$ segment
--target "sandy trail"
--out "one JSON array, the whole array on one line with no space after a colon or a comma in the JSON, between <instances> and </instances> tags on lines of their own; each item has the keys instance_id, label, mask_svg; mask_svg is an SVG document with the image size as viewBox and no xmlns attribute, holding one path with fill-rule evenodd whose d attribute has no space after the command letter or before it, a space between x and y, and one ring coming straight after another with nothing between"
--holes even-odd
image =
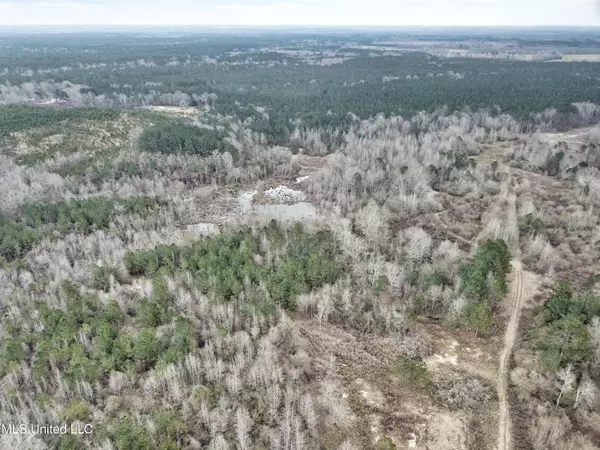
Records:
<instances>
[{"instance_id":1,"label":"sandy trail","mask_svg":"<svg viewBox=\"0 0 600 450\"><path fill-rule=\"evenodd\" d=\"M510 319L505 333L504 346L500 356L498 392L500 407L498 447L499 450L510 450L512 447L510 415L507 393L507 388L508 368L509 360L517 334L520 315L524 300L524 287L522 269L520 261L514 260L510 262L515 271L514 288L513 294L514 303Z\"/></svg>"}]
</instances>

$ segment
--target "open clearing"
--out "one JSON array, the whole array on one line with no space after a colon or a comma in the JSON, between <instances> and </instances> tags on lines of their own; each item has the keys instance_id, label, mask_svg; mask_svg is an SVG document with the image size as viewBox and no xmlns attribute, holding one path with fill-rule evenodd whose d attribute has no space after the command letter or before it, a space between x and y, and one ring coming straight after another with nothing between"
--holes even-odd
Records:
<instances>
[{"instance_id":1,"label":"open clearing","mask_svg":"<svg viewBox=\"0 0 600 450\"><path fill-rule=\"evenodd\" d=\"M193 117L199 113L199 109L195 107L188 107L166 106L145 106L137 109L154 111L172 115L179 116Z\"/></svg>"},{"instance_id":2,"label":"open clearing","mask_svg":"<svg viewBox=\"0 0 600 450\"><path fill-rule=\"evenodd\" d=\"M600 62L600 54L564 54L559 61L572 62Z\"/></svg>"}]
</instances>

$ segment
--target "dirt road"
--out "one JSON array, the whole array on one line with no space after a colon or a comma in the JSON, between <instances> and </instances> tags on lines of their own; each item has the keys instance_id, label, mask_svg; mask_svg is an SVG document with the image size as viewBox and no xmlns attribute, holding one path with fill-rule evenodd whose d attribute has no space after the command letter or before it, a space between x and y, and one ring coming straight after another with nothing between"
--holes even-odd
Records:
<instances>
[{"instance_id":1,"label":"dirt road","mask_svg":"<svg viewBox=\"0 0 600 450\"><path fill-rule=\"evenodd\" d=\"M522 268L520 261L514 260L510 262L515 271L514 286L512 292L513 302L511 316L505 333L504 346L500 356L498 392L500 407L498 447L499 450L510 450L512 447L510 415L507 393L508 365L513 346L517 335L519 319L524 300L524 292Z\"/></svg>"}]
</instances>

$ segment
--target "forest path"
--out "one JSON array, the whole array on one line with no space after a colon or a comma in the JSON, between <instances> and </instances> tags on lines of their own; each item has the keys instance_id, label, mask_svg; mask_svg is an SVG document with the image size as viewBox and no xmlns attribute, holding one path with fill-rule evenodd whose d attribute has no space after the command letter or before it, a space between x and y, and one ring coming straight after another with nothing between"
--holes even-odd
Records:
<instances>
[{"instance_id":1,"label":"forest path","mask_svg":"<svg viewBox=\"0 0 600 450\"><path fill-rule=\"evenodd\" d=\"M513 282L512 295L514 302L510 319L505 333L504 346L500 355L498 390L498 394L500 406L498 448L500 450L510 450L512 447L511 424L507 389L509 361L513 346L517 336L519 320L524 301L524 289L523 276L521 262L516 259L510 262L515 271L515 278Z\"/></svg>"}]
</instances>

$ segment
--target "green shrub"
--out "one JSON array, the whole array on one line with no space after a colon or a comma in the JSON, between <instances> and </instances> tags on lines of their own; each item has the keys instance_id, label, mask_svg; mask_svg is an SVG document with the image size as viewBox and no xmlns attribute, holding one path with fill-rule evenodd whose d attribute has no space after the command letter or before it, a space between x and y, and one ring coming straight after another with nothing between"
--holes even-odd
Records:
<instances>
[{"instance_id":1,"label":"green shrub","mask_svg":"<svg viewBox=\"0 0 600 450\"><path fill-rule=\"evenodd\" d=\"M114 326L113 326L108 322L102 322L97 327L95 345L93 351L94 360L97 360L105 371L109 371L114 368L114 361L112 358L113 345L116 338L117 333Z\"/></svg>"},{"instance_id":2,"label":"green shrub","mask_svg":"<svg viewBox=\"0 0 600 450\"><path fill-rule=\"evenodd\" d=\"M157 207L162 203L157 199L152 197L144 196L134 196L126 199L120 200L115 203L121 207L123 212L127 214L133 214L138 215L145 218Z\"/></svg>"},{"instance_id":3,"label":"green shrub","mask_svg":"<svg viewBox=\"0 0 600 450\"><path fill-rule=\"evenodd\" d=\"M566 316L539 328L535 332L536 337L535 341L537 348L541 351L542 359L549 368L556 371L561 367L569 363L578 364L588 362L591 358L593 354L593 346L588 328L579 317L573 314L568 314Z\"/></svg>"},{"instance_id":4,"label":"green shrub","mask_svg":"<svg viewBox=\"0 0 600 450\"><path fill-rule=\"evenodd\" d=\"M338 450L347 438L347 433L334 423L334 424L326 427L323 433L322 438L322 448L325 450Z\"/></svg>"},{"instance_id":5,"label":"green shrub","mask_svg":"<svg viewBox=\"0 0 600 450\"><path fill-rule=\"evenodd\" d=\"M64 373L66 378L72 381L79 380L79 379L90 382L94 382L99 380L102 374L102 370L98 362L90 358L81 344L75 343L70 346L68 364Z\"/></svg>"},{"instance_id":6,"label":"green shrub","mask_svg":"<svg viewBox=\"0 0 600 450\"><path fill-rule=\"evenodd\" d=\"M594 349L588 326L595 317L600 317L600 296L596 295L592 289L593 285L586 284L586 290L578 292L575 291L571 282L565 279L560 279L553 285L551 293L537 317L538 325L532 332L534 344L541 353L542 359L549 368L556 370L569 363L580 365L585 365L590 361Z\"/></svg>"},{"instance_id":7,"label":"green shrub","mask_svg":"<svg viewBox=\"0 0 600 450\"><path fill-rule=\"evenodd\" d=\"M10 337L5 339L2 346L2 350L0 354L0 376L2 376L10 371L14 368L17 367L20 362L26 359L27 355L24 348L23 342L18 338Z\"/></svg>"},{"instance_id":8,"label":"green shrub","mask_svg":"<svg viewBox=\"0 0 600 450\"><path fill-rule=\"evenodd\" d=\"M505 278L510 268L510 255L506 243L501 239L489 240L479 244L474 254L473 262L467 265L463 265L459 268L460 280L459 290L468 298L469 302L463 313L466 326L478 333L487 331L492 323L492 316L491 305L506 295L508 289Z\"/></svg>"},{"instance_id":9,"label":"green shrub","mask_svg":"<svg viewBox=\"0 0 600 450\"><path fill-rule=\"evenodd\" d=\"M21 223L28 227L37 228L47 225L52 225L62 232L75 230L81 233L88 234L97 229L107 229L113 217L120 212L128 214L137 214L145 217L160 204L157 199L144 196L121 199L115 199L103 197L94 197L81 200L65 201L54 203L34 203L22 205L20 219Z\"/></svg>"},{"instance_id":10,"label":"green shrub","mask_svg":"<svg viewBox=\"0 0 600 450\"><path fill-rule=\"evenodd\" d=\"M10 262L24 256L40 239L39 233L33 229L16 222L4 222L0 219L0 256Z\"/></svg>"},{"instance_id":11,"label":"green shrub","mask_svg":"<svg viewBox=\"0 0 600 450\"><path fill-rule=\"evenodd\" d=\"M449 161L451 168L458 170L463 170L469 168L470 164L470 160L466 154L467 149L466 146L459 136L459 143L462 148L460 150L463 152L454 152L454 151L443 153L443 156Z\"/></svg>"},{"instance_id":12,"label":"green shrub","mask_svg":"<svg viewBox=\"0 0 600 450\"><path fill-rule=\"evenodd\" d=\"M82 443L78 439L76 435L72 434L64 434L66 435L61 435L58 446L58 450L78 450L82 448Z\"/></svg>"},{"instance_id":13,"label":"green shrub","mask_svg":"<svg viewBox=\"0 0 600 450\"><path fill-rule=\"evenodd\" d=\"M44 409L53 405L56 398L52 395L44 392L39 392L35 394L35 399L36 405L43 409Z\"/></svg>"},{"instance_id":14,"label":"green shrub","mask_svg":"<svg viewBox=\"0 0 600 450\"><path fill-rule=\"evenodd\" d=\"M397 446L393 443L392 439L386 436L381 436L378 440L375 445L375 449L378 450L396 450Z\"/></svg>"},{"instance_id":15,"label":"green shrub","mask_svg":"<svg viewBox=\"0 0 600 450\"><path fill-rule=\"evenodd\" d=\"M175 321L173 333L169 341L168 346L161 359L166 363L172 363L181 360L186 357L195 346L194 329L193 325L189 320L179 316Z\"/></svg>"},{"instance_id":16,"label":"green shrub","mask_svg":"<svg viewBox=\"0 0 600 450\"><path fill-rule=\"evenodd\" d=\"M423 280L422 285L422 290L426 290L433 286L442 286L450 284L449 280L440 272L436 270L426 276Z\"/></svg>"},{"instance_id":17,"label":"green shrub","mask_svg":"<svg viewBox=\"0 0 600 450\"><path fill-rule=\"evenodd\" d=\"M527 214L519 219L518 224L520 233L523 235L526 234L533 234L535 235L544 233L545 229L545 226L542 220L538 217L536 217L532 214Z\"/></svg>"},{"instance_id":18,"label":"green shrub","mask_svg":"<svg viewBox=\"0 0 600 450\"><path fill-rule=\"evenodd\" d=\"M428 385L429 379L428 371L426 363L421 358L403 355L397 358L393 365L393 372L402 379L410 383L424 387Z\"/></svg>"},{"instance_id":19,"label":"green shrub","mask_svg":"<svg viewBox=\"0 0 600 450\"><path fill-rule=\"evenodd\" d=\"M112 434L113 440L117 449L118 450L147 450L153 447L146 431L142 426L129 419L124 419L116 428Z\"/></svg>"},{"instance_id":20,"label":"green shrub","mask_svg":"<svg viewBox=\"0 0 600 450\"><path fill-rule=\"evenodd\" d=\"M160 353L159 343L156 339L155 334L155 330L151 328L143 328L137 335L134 342L133 354L134 358L143 370L146 370L152 366L156 361Z\"/></svg>"},{"instance_id":21,"label":"green shrub","mask_svg":"<svg viewBox=\"0 0 600 450\"><path fill-rule=\"evenodd\" d=\"M70 400L67 404L59 414L59 418L63 421L67 422L80 421L86 421L91 419L91 414L88 403L84 400Z\"/></svg>"},{"instance_id":22,"label":"green shrub","mask_svg":"<svg viewBox=\"0 0 600 450\"><path fill-rule=\"evenodd\" d=\"M142 196L125 199L111 199L103 197L95 197L82 200L64 201L53 203L31 203L22 205L19 218L13 221L0 217L0 264L4 261L10 262L23 257L35 244L39 242L44 234L49 234L53 231L65 232L76 231L80 233L87 234L99 229L108 229L111 221L117 213L136 214L146 218L161 202L154 198ZM106 287L106 279L102 280L107 274L99 275L100 289Z\"/></svg>"},{"instance_id":23,"label":"green shrub","mask_svg":"<svg viewBox=\"0 0 600 450\"><path fill-rule=\"evenodd\" d=\"M460 290L465 294L467 298L477 301L492 300L497 300L506 294L507 290L507 286L505 276L509 271L510 263L510 255L506 243L502 239L488 240L478 245L474 257L473 263L460 266ZM489 275L491 278L491 283L487 281Z\"/></svg>"},{"instance_id":24,"label":"green shrub","mask_svg":"<svg viewBox=\"0 0 600 450\"><path fill-rule=\"evenodd\" d=\"M96 289L108 292L110 288L110 278L112 274L111 270L105 266L97 266L92 269L92 286Z\"/></svg>"},{"instance_id":25,"label":"green shrub","mask_svg":"<svg viewBox=\"0 0 600 450\"><path fill-rule=\"evenodd\" d=\"M600 274L594 274L587 279L584 285L585 289L591 289L595 287L599 282L600 284Z\"/></svg>"},{"instance_id":26,"label":"green shrub","mask_svg":"<svg viewBox=\"0 0 600 450\"><path fill-rule=\"evenodd\" d=\"M493 322L490 307L486 303L480 302L471 302L465 307L464 314L465 320L467 327L475 331L476 334L487 331Z\"/></svg>"},{"instance_id":27,"label":"green shrub","mask_svg":"<svg viewBox=\"0 0 600 450\"><path fill-rule=\"evenodd\" d=\"M138 319L141 324L146 327L155 327L167 322L169 318L172 301L171 295L168 291L166 283L162 276L158 275L152 279L152 293L150 299L143 299L138 303L137 312Z\"/></svg>"},{"instance_id":28,"label":"green shrub","mask_svg":"<svg viewBox=\"0 0 600 450\"><path fill-rule=\"evenodd\" d=\"M561 279L554 284L552 291L542 310L541 317L546 324L563 318L570 314L581 318L583 323L589 323L593 317L600 316L600 298L589 291L579 292L575 293L572 285L569 280Z\"/></svg>"},{"instance_id":29,"label":"green shrub","mask_svg":"<svg viewBox=\"0 0 600 450\"><path fill-rule=\"evenodd\" d=\"M563 151L559 151L548 158L544 166L545 170L549 176L557 176L560 172L560 166L563 159L565 155Z\"/></svg>"},{"instance_id":30,"label":"green shrub","mask_svg":"<svg viewBox=\"0 0 600 450\"><path fill-rule=\"evenodd\" d=\"M86 178L93 184L98 187L104 182L108 180L118 180L124 177L140 177L144 174L139 166L132 161L121 161L115 164L114 160L119 152L119 148L114 149L104 150L93 155L62 166L54 171L63 177L71 177Z\"/></svg>"},{"instance_id":31,"label":"green shrub","mask_svg":"<svg viewBox=\"0 0 600 450\"><path fill-rule=\"evenodd\" d=\"M378 294L385 290L389 287L390 283L388 277L384 275L380 275L375 282L373 286L373 289L376 294Z\"/></svg>"},{"instance_id":32,"label":"green shrub","mask_svg":"<svg viewBox=\"0 0 600 450\"><path fill-rule=\"evenodd\" d=\"M115 370L121 371L123 372L128 370L134 362L135 348L135 342L133 336L129 333L121 333L114 342L112 346L112 351L111 355Z\"/></svg>"},{"instance_id":33,"label":"green shrub","mask_svg":"<svg viewBox=\"0 0 600 450\"><path fill-rule=\"evenodd\" d=\"M158 439L158 448L162 450L172 449L175 450L182 447L178 444L187 431L186 425L180 413L172 410L166 410L154 415L152 419L156 428L156 432Z\"/></svg>"},{"instance_id":34,"label":"green shrub","mask_svg":"<svg viewBox=\"0 0 600 450\"><path fill-rule=\"evenodd\" d=\"M39 319L43 327L38 334L24 333L17 329L5 329L11 336L5 340L5 348L0 355L0 359L14 359L10 344L13 339L25 340L32 349L32 375L38 382L51 375L51 360L60 368L65 376L65 380L74 382L80 379L92 382L100 379L105 373L115 369L126 369L133 360L133 344L127 346L126 335L117 335L124 316L116 301L112 300L104 305L93 295L83 294L77 286L70 282L64 282L59 291L61 301L65 306L65 310L48 306L44 301L35 304ZM77 339L80 333L90 336L95 346L88 352Z\"/></svg>"}]
</instances>

